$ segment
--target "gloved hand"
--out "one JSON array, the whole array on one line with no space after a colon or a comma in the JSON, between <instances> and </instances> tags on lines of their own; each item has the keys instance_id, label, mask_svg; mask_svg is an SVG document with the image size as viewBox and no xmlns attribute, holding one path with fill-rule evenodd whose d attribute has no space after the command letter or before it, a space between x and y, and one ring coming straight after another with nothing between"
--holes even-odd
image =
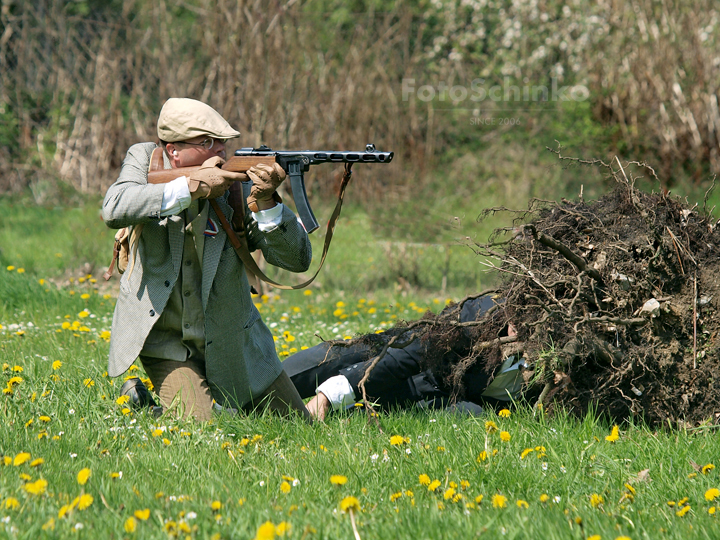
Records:
<instances>
[{"instance_id":1,"label":"gloved hand","mask_svg":"<svg viewBox=\"0 0 720 540\"><path fill-rule=\"evenodd\" d=\"M282 202L281 197L277 194L276 190L286 177L284 169L278 164L274 162L273 166L260 164L251 168L247 171L247 176L251 179L253 183L250 194L247 199L248 206L252 212L256 212L275 206L275 202Z\"/></svg>"},{"instance_id":2,"label":"gloved hand","mask_svg":"<svg viewBox=\"0 0 720 540\"><path fill-rule=\"evenodd\" d=\"M193 200L200 198L204 198L209 199L218 197L228 190L231 184L236 181L243 181L248 178L245 174L236 172L226 171L220 168L225 162L221 157L215 156L205 161L197 172L193 173L188 179L188 186Z\"/></svg>"}]
</instances>

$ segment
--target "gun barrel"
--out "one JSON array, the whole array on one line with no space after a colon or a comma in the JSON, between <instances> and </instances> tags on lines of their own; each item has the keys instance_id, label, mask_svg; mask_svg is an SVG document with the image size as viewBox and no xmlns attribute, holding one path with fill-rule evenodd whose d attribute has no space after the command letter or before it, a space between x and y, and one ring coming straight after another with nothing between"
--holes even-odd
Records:
<instances>
[{"instance_id":1,"label":"gun barrel","mask_svg":"<svg viewBox=\"0 0 720 540\"><path fill-rule=\"evenodd\" d=\"M272 156L285 158L300 157L307 158L309 164L330 162L345 163L389 163L394 158L394 152L381 152L377 151L367 152L337 151L313 151L309 150L299 151L274 151L266 147L258 148L243 148L236 151L234 156Z\"/></svg>"}]
</instances>

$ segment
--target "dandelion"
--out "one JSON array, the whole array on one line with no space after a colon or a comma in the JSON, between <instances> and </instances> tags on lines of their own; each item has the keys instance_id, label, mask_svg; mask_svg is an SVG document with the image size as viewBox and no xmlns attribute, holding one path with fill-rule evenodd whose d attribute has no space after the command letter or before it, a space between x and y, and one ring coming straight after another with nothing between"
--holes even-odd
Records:
<instances>
[{"instance_id":1,"label":"dandelion","mask_svg":"<svg viewBox=\"0 0 720 540\"><path fill-rule=\"evenodd\" d=\"M128 517L124 524L124 528L125 532L130 533L134 533L136 530L137 526L137 522L135 518L133 517Z\"/></svg>"},{"instance_id":2,"label":"dandelion","mask_svg":"<svg viewBox=\"0 0 720 540\"><path fill-rule=\"evenodd\" d=\"M136 510L134 513L134 517L138 519L138 520L145 521L150 518L150 510L146 508L147 509L140 510Z\"/></svg>"},{"instance_id":3,"label":"dandelion","mask_svg":"<svg viewBox=\"0 0 720 540\"><path fill-rule=\"evenodd\" d=\"M403 496L403 493L401 492L395 492L397 493L393 493L390 497L390 502L393 502Z\"/></svg>"},{"instance_id":4,"label":"dandelion","mask_svg":"<svg viewBox=\"0 0 720 540\"><path fill-rule=\"evenodd\" d=\"M353 510L360 511L360 505L359 501L356 497L352 496L348 496L341 500L339 506L342 512L348 512Z\"/></svg>"},{"instance_id":5,"label":"dandelion","mask_svg":"<svg viewBox=\"0 0 720 540\"><path fill-rule=\"evenodd\" d=\"M255 540L273 540L276 535L276 529L273 523L269 521L267 521L259 527L256 533Z\"/></svg>"},{"instance_id":6,"label":"dandelion","mask_svg":"<svg viewBox=\"0 0 720 540\"><path fill-rule=\"evenodd\" d=\"M276 526L276 532L278 536L285 536L285 534L289 534L291 530L292 526L290 523L283 521Z\"/></svg>"},{"instance_id":7,"label":"dandelion","mask_svg":"<svg viewBox=\"0 0 720 540\"><path fill-rule=\"evenodd\" d=\"M403 437L398 435L395 435L390 438L390 444L393 445L401 445L405 442Z\"/></svg>"},{"instance_id":8,"label":"dandelion","mask_svg":"<svg viewBox=\"0 0 720 540\"><path fill-rule=\"evenodd\" d=\"M90 378L86 378L83 382L84 386L89 388L95 385L95 382Z\"/></svg>"},{"instance_id":9,"label":"dandelion","mask_svg":"<svg viewBox=\"0 0 720 540\"><path fill-rule=\"evenodd\" d=\"M331 475L330 480L331 484L340 486L345 484L347 481L347 477L342 475Z\"/></svg>"},{"instance_id":10,"label":"dandelion","mask_svg":"<svg viewBox=\"0 0 720 540\"><path fill-rule=\"evenodd\" d=\"M549 500L550 499L548 495L546 494L541 494L540 498L539 499L541 503L547 503Z\"/></svg>"},{"instance_id":11,"label":"dandelion","mask_svg":"<svg viewBox=\"0 0 720 540\"><path fill-rule=\"evenodd\" d=\"M595 493L594 492L591 496L590 501L591 505L593 508L597 508L604 503L604 499L603 496Z\"/></svg>"},{"instance_id":12,"label":"dandelion","mask_svg":"<svg viewBox=\"0 0 720 540\"><path fill-rule=\"evenodd\" d=\"M443 494L444 499L447 500L453 498L456 492L457 491L453 488L451 487L447 489Z\"/></svg>"},{"instance_id":13,"label":"dandelion","mask_svg":"<svg viewBox=\"0 0 720 540\"><path fill-rule=\"evenodd\" d=\"M483 494L479 495L475 498L475 503L479 506L484 498Z\"/></svg>"},{"instance_id":14,"label":"dandelion","mask_svg":"<svg viewBox=\"0 0 720 540\"><path fill-rule=\"evenodd\" d=\"M478 456L477 458L477 462L480 463L485 461L488 459L488 455L486 451L482 451Z\"/></svg>"},{"instance_id":15,"label":"dandelion","mask_svg":"<svg viewBox=\"0 0 720 540\"><path fill-rule=\"evenodd\" d=\"M441 484L441 483L438 479L434 480L428 485L428 491L435 491Z\"/></svg>"},{"instance_id":16,"label":"dandelion","mask_svg":"<svg viewBox=\"0 0 720 540\"><path fill-rule=\"evenodd\" d=\"M470 485L469 481L465 480L462 480L460 484L461 489L465 490L469 488L470 486Z\"/></svg>"},{"instance_id":17,"label":"dandelion","mask_svg":"<svg viewBox=\"0 0 720 540\"><path fill-rule=\"evenodd\" d=\"M500 494L495 494L492 498L492 504L493 508L505 508L507 505L507 498L504 496Z\"/></svg>"},{"instance_id":18,"label":"dandelion","mask_svg":"<svg viewBox=\"0 0 720 540\"><path fill-rule=\"evenodd\" d=\"M485 422L485 428L487 433L490 434L495 433L498 429L497 424L493 421L490 420Z\"/></svg>"},{"instance_id":19,"label":"dandelion","mask_svg":"<svg viewBox=\"0 0 720 540\"><path fill-rule=\"evenodd\" d=\"M35 460L31 461L30 466L31 467L37 467L43 464L44 463L44 459L42 458L36 458Z\"/></svg>"},{"instance_id":20,"label":"dandelion","mask_svg":"<svg viewBox=\"0 0 720 540\"><path fill-rule=\"evenodd\" d=\"M702 474L707 474L716 467L714 465L710 463L702 467L702 471L701 469Z\"/></svg>"},{"instance_id":21,"label":"dandelion","mask_svg":"<svg viewBox=\"0 0 720 540\"><path fill-rule=\"evenodd\" d=\"M517 500L516 503L517 507L522 509L526 509L529 508L529 504L527 501L523 500Z\"/></svg>"},{"instance_id":22,"label":"dandelion","mask_svg":"<svg viewBox=\"0 0 720 540\"><path fill-rule=\"evenodd\" d=\"M15 466L19 466L23 464L31 459L31 454L27 452L21 452L16 455L13 461L13 465Z\"/></svg>"},{"instance_id":23,"label":"dandelion","mask_svg":"<svg viewBox=\"0 0 720 540\"><path fill-rule=\"evenodd\" d=\"M683 517L684 516L689 512L691 508L690 505L687 505L683 507L676 511L676 515L679 517Z\"/></svg>"},{"instance_id":24,"label":"dandelion","mask_svg":"<svg viewBox=\"0 0 720 540\"><path fill-rule=\"evenodd\" d=\"M508 418L511 416L511 412L507 409L503 409L498 412L498 416L502 417L503 418Z\"/></svg>"},{"instance_id":25,"label":"dandelion","mask_svg":"<svg viewBox=\"0 0 720 540\"><path fill-rule=\"evenodd\" d=\"M710 515L714 515L716 512L716 508L717 507L713 506L708 509L708 514Z\"/></svg>"},{"instance_id":26,"label":"dandelion","mask_svg":"<svg viewBox=\"0 0 720 540\"><path fill-rule=\"evenodd\" d=\"M606 440L610 442L614 442L618 440L619 438L619 429L617 425L614 425L611 431L611 434L605 437Z\"/></svg>"},{"instance_id":27,"label":"dandelion","mask_svg":"<svg viewBox=\"0 0 720 540\"><path fill-rule=\"evenodd\" d=\"M85 485L92 474L90 469L88 468L82 468L77 475L77 481L79 485Z\"/></svg>"},{"instance_id":28,"label":"dandelion","mask_svg":"<svg viewBox=\"0 0 720 540\"><path fill-rule=\"evenodd\" d=\"M79 497L79 500L77 506L79 510L84 510L90 506L91 506L94 500L94 498L89 494L84 494Z\"/></svg>"},{"instance_id":29,"label":"dandelion","mask_svg":"<svg viewBox=\"0 0 720 540\"><path fill-rule=\"evenodd\" d=\"M720 495L720 490L716 488L711 488L706 491L704 496L707 501L712 501L719 497Z\"/></svg>"},{"instance_id":30,"label":"dandelion","mask_svg":"<svg viewBox=\"0 0 720 540\"><path fill-rule=\"evenodd\" d=\"M29 482L23 485L24 490L28 493L35 495L39 495L45 492L47 487L48 483L45 479L40 479L34 482Z\"/></svg>"},{"instance_id":31,"label":"dandelion","mask_svg":"<svg viewBox=\"0 0 720 540\"><path fill-rule=\"evenodd\" d=\"M526 458L529 454L533 452L535 450L532 448L527 448L523 450L520 456L521 460Z\"/></svg>"},{"instance_id":32,"label":"dandelion","mask_svg":"<svg viewBox=\"0 0 720 540\"><path fill-rule=\"evenodd\" d=\"M210 506L212 511L215 512L219 511L222 507L222 503L221 502L216 500L217 501L213 501Z\"/></svg>"},{"instance_id":33,"label":"dandelion","mask_svg":"<svg viewBox=\"0 0 720 540\"><path fill-rule=\"evenodd\" d=\"M14 510L18 508L19 508L20 504L18 500L13 497L9 497L5 500L4 504L5 508L9 510Z\"/></svg>"},{"instance_id":34,"label":"dandelion","mask_svg":"<svg viewBox=\"0 0 720 540\"><path fill-rule=\"evenodd\" d=\"M46 531L50 530L54 530L55 526L55 519L51 518L42 526L42 530Z\"/></svg>"},{"instance_id":35,"label":"dandelion","mask_svg":"<svg viewBox=\"0 0 720 540\"><path fill-rule=\"evenodd\" d=\"M508 431L504 431L500 432L500 439L504 442L508 442L511 440L511 436Z\"/></svg>"},{"instance_id":36,"label":"dandelion","mask_svg":"<svg viewBox=\"0 0 720 540\"><path fill-rule=\"evenodd\" d=\"M291 490L291 486L287 481L283 481L280 486L280 491L284 494L288 494Z\"/></svg>"},{"instance_id":37,"label":"dandelion","mask_svg":"<svg viewBox=\"0 0 720 540\"><path fill-rule=\"evenodd\" d=\"M429 476L426 474L422 474L420 475L419 476L419 481L420 485L426 486L430 484L431 481Z\"/></svg>"}]
</instances>

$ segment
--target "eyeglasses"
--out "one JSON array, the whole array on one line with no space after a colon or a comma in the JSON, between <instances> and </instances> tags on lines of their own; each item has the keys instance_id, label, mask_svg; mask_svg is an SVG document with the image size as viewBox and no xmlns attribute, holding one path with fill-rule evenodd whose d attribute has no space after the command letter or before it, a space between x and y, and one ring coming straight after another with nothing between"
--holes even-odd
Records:
<instances>
[{"instance_id":1,"label":"eyeglasses","mask_svg":"<svg viewBox=\"0 0 720 540\"><path fill-rule=\"evenodd\" d=\"M204 149L208 151L212 149L216 140L221 143L225 143L225 139L216 139L209 137L205 139L200 143L193 143L185 141L182 141L181 144L184 144L203 147Z\"/></svg>"}]
</instances>

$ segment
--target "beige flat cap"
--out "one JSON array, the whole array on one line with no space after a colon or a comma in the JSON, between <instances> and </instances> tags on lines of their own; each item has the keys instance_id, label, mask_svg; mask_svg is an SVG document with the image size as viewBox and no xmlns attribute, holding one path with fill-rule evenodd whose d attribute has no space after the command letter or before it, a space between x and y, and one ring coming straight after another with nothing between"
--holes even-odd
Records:
<instances>
[{"instance_id":1,"label":"beige flat cap","mask_svg":"<svg viewBox=\"0 0 720 540\"><path fill-rule=\"evenodd\" d=\"M157 131L160 140L168 142L184 141L202 135L206 135L219 139L230 139L240 136L239 132L231 127L229 123L215 110L207 104L188 98L171 98L166 101L161 110L158 118Z\"/></svg>"}]
</instances>

